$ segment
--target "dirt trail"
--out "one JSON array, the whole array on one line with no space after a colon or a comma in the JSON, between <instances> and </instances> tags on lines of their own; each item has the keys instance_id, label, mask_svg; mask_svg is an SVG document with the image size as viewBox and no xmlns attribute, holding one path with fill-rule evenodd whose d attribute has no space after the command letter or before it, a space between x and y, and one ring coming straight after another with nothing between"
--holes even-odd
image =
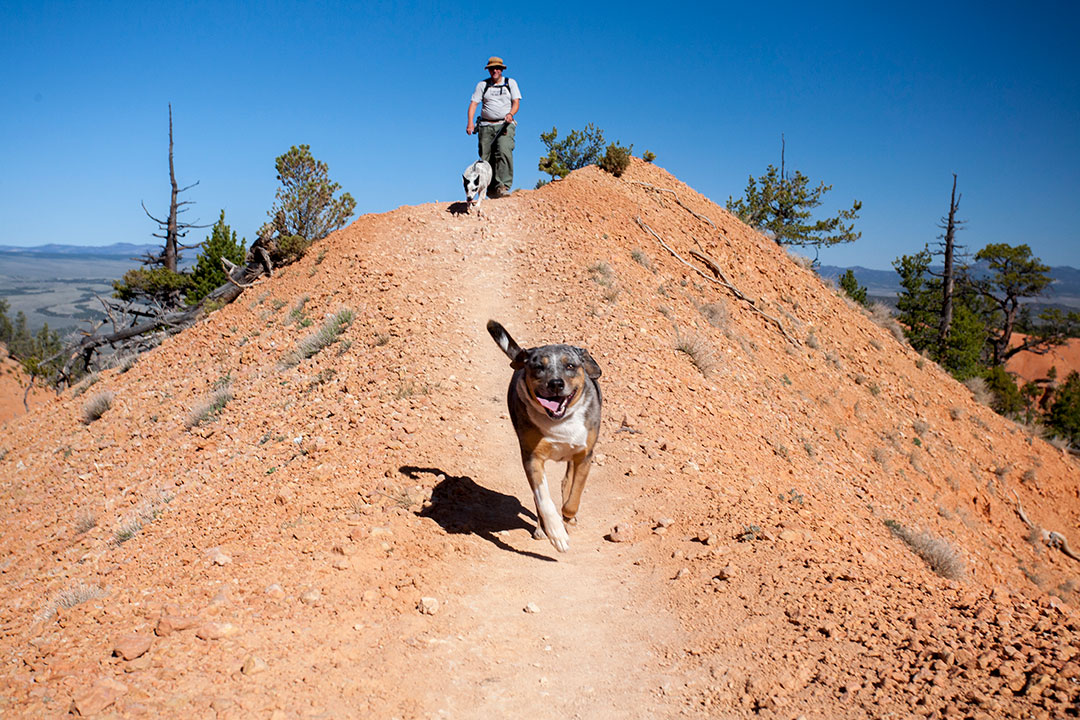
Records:
<instances>
[{"instance_id":1,"label":"dirt trail","mask_svg":"<svg viewBox=\"0 0 1080 720\"><path fill-rule=\"evenodd\" d=\"M621 179L590 166L550 185L490 203L484 221L435 203L361 217L237 300L142 356L132 368L103 371L92 390L115 395L105 415L84 425L87 384L64 392L44 409L14 418L0 431L0 717L59 717L338 718L728 718L777 720L920 716L933 718L1070 717L1080 715L1080 565L1035 538L1016 512L1020 501L1032 524L1076 538L1080 515L1076 460L973 401L969 391L900 342L900 328L881 327L779 248L655 165L635 160ZM495 317L525 346L565 341L586 346L603 369L604 423L569 554L531 538L534 509L504 404L509 365L483 328ZM284 362L346 308L352 321L336 341L298 363ZM743 300L691 266L691 250L705 251L743 294ZM191 420L224 385L232 397L216 415ZM630 543L603 539L616 523L629 527Z\"/></svg>"},{"instance_id":2,"label":"dirt trail","mask_svg":"<svg viewBox=\"0 0 1080 720\"><path fill-rule=\"evenodd\" d=\"M505 357L482 330L489 317L505 323L525 346L553 342L556 338L526 338L522 333L526 319L513 301L517 272L513 234L500 229L516 225L515 209L506 204L494 209L489 202L488 219L479 233L467 233L460 250L476 260L463 264L454 284L462 299L459 337L472 361L468 381L476 387L482 424L472 431L468 442L474 445L470 476L485 491L479 505L467 511L482 514L485 542L466 567L452 569L466 591L442 611L439 634L429 639L431 653L422 660L425 711L438 718L652 718L665 715L659 710L664 686L670 681L659 669L653 648L672 642L678 624L638 586L631 568L641 554L603 540L603 534L619 521L627 500L604 467L594 468L583 504L581 523L571 534L571 552L559 555L549 543L531 538L536 516L504 400L511 371ZM548 476L561 479L562 463L548 465Z\"/></svg>"}]
</instances>

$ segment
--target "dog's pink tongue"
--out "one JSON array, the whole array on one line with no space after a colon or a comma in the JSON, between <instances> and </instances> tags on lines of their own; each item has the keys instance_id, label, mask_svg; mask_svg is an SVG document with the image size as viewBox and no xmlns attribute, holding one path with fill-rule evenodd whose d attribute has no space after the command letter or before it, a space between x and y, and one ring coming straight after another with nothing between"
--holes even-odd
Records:
<instances>
[{"instance_id":1,"label":"dog's pink tongue","mask_svg":"<svg viewBox=\"0 0 1080 720\"><path fill-rule=\"evenodd\" d=\"M542 406L546 409L551 412L558 412L560 407L560 403L555 401L549 400L541 397L537 397L537 399Z\"/></svg>"}]
</instances>

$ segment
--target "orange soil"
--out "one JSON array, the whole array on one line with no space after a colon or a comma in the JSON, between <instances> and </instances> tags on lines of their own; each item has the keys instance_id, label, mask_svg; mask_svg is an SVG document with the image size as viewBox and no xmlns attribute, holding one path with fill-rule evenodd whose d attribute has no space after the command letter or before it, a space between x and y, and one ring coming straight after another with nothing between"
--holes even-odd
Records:
<instances>
[{"instance_id":1,"label":"orange soil","mask_svg":"<svg viewBox=\"0 0 1080 720\"><path fill-rule=\"evenodd\" d=\"M768 241L662 170L636 160L621 179L589 167L546 187L484 204L484 220L430 204L360 218L236 301L142 357L129 372L106 371L98 386L116 393L111 410L87 426L71 390L46 408L8 423L0 441L0 716L49 718L71 712L118 717L659 718L1061 717L1078 712L1080 624L1073 606L1079 563L1035 537L1017 513L1080 544L1077 464L1059 451L973 401L968 390L903 345ZM533 509L502 398L511 370L483 327L489 316L500 320L523 345L566 342L587 346L604 370L605 416L593 471L568 554L531 539ZM966 569L958 579L943 579L890 530L886 521L929 533L958 554ZM289 369L279 361L341 307L355 314L341 341ZM192 411L226 381L233 397L215 420L188 430ZM689 254L700 247L749 301L739 300ZM649 225L686 262L680 262L634 219ZM604 539L616 524L624 543Z\"/></svg>"}]
</instances>

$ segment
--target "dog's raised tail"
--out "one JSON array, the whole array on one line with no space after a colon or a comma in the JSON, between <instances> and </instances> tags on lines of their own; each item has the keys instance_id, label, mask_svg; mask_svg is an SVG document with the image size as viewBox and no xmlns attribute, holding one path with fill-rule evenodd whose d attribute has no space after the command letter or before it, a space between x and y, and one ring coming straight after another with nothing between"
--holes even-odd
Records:
<instances>
[{"instance_id":1,"label":"dog's raised tail","mask_svg":"<svg viewBox=\"0 0 1080 720\"><path fill-rule=\"evenodd\" d=\"M489 333L498 345L503 351L512 361L516 359L522 350L501 324L494 320L489 320L486 326Z\"/></svg>"}]
</instances>

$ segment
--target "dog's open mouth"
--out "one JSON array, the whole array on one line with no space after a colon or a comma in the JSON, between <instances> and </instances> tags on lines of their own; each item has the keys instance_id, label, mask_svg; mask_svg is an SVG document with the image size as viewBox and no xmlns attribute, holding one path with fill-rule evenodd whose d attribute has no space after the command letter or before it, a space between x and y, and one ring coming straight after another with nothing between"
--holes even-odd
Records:
<instances>
[{"instance_id":1,"label":"dog's open mouth","mask_svg":"<svg viewBox=\"0 0 1080 720\"><path fill-rule=\"evenodd\" d=\"M543 397L539 395L536 396L537 401L545 410L550 417L555 418L562 417L565 413L568 406L575 395L576 391L564 397Z\"/></svg>"}]
</instances>

